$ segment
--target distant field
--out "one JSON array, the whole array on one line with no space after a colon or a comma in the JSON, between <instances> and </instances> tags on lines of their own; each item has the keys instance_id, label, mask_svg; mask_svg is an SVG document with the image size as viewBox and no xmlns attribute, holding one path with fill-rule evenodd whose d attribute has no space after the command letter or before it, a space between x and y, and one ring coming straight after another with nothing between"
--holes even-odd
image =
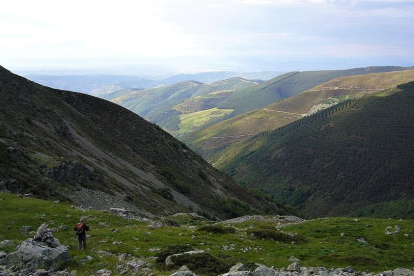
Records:
<instances>
[{"instance_id":1,"label":"distant field","mask_svg":"<svg viewBox=\"0 0 414 276\"><path fill-rule=\"evenodd\" d=\"M227 115L232 113L234 111L231 109L225 109L211 108L213 109L204 110L187 114L179 115L180 121L178 126L179 130L177 134L178 136L184 134L191 132L196 129L208 123L213 122Z\"/></svg>"}]
</instances>

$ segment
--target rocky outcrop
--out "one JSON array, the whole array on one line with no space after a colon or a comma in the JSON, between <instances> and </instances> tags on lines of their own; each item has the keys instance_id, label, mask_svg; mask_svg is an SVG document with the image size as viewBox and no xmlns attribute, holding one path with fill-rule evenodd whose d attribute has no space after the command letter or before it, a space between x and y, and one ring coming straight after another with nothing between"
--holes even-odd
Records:
<instances>
[{"instance_id":1,"label":"rocky outcrop","mask_svg":"<svg viewBox=\"0 0 414 276\"><path fill-rule=\"evenodd\" d=\"M253 273L253 276L276 276L277 274L276 270L272 268L267 267L262 265L261 265L255 269Z\"/></svg>"},{"instance_id":2,"label":"rocky outcrop","mask_svg":"<svg viewBox=\"0 0 414 276\"><path fill-rule=\"evenodd\" d=\"M171 275L172 276L197 276L197 275L190 271L190 269L186 266L185 265L183 266L176 272Z\"/></svg>"},{"instance_id":3,"label":"rocky outcrop","mask_svg":"<svg viewBox=\"0 0 414 276\"><path fill-rule=\"evenodd\" d=\"M49 177L55 180L60 182L77 183L87 183L93 181L101 183L103 182L102 177L97 174L93 172L85 165L78 161L73 161L69 162L63 162L51 169L46 170L44 173Z\"/></svg>"},{"instance_id":4,"label":"rocky outcrop","mask_svg":"<svg viewBox=\"0 0 414 276\"><path fill-rule=\"evenodd\" d=\"M286 268L287 271L294 272L300 272L300 266L298 262L295 262L291 264Z\"/></svg>"},{"instance_id":5,"label":"rocky outcrop","mask_svg":"<svg viewBox=\"0 0 414 276\"><path fill-rule=\"evenodd\" d=\"M176 265L175 264L173 261L173 258L176 257L184 255L188 255L203 254L204 252L204 250L198 250L196 251L190 251L182 253L175 254L168 256L165 260L165 264L167 267L172 266Z\"/></svg>"},{"instance_id":6,"label":"rocky outcrop","mask_svg":"<svg viewBox=\"0 0 414 276\"><path fill-rule=\"evenodd\" d=\"M267 222L271 222L276 223L280 226L285 226L295 224L299 224L305 222L305 220L301 218L294 216L283 216L279 215L275 216L250 215L246 215L248 216L244 216L219 222L219 224L233 224L242 223L250 221Z\"/></svg>"},{"instance_id":7,"label":"rocky outcrop","mask_svg":"<svg viewBox=\"0 0 414 276\"><path fill-rule=\"evenodd\" d=\"M300 267L298 263L293 263L287 267L289 268L276 269L278 268L271 268L261 265L258 266L253 272L249 270L244 270L247 268L242 264L238 264L231 268L228 273L223 274L220 276L240 276L244 275L259 276L307 276L312 275L335 276L356 276L354 275L364 276L414 276L414 271L404 268L398 268L392 271L386 271L378 273L378 274L366 272L356 272L352 267L330 269L322 267Z\"/></svg>"},{"instance_id":8,"label":"rocky outcrop","mask_svg":"<svg viewBox=\"0 0 414 276\"><path fill-rule=\"evenodd\" d=\"M37 231L36 236L32 239L28 239L17 246L15 250L2 259L0 261L0 265L4 265L9 268L13 268L14 271L34 272L39 269L44 269L48 271L55 271L60 267L68 262L70 259L69 251L67 247L60 244L59 240L53 237L52 232L48 229L46 224L42 224Z\"/></svg>"}]
</instances>

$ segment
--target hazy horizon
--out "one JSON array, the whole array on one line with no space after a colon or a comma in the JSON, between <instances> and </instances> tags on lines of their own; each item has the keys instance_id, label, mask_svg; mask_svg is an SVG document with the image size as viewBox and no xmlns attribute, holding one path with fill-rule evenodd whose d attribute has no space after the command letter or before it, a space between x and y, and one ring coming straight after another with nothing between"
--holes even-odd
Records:
<instances>
[{"instance_id":1,"label":"hazy horizon","mask_svg":"<svg viewBox=\"0 0 414 276\"><path fill-rule=\"evenodd\" d=\"M123 1L116 4L109 1L72 1L68 4L57 1L23 1L4 2L0 11L0 65L12 70L113 73L143 75L166 75L214 71L228 71L247 72L270 71L278 72L331 69L342 69L372 66L414 66L414 2L409 0L212 0L195 1L185 0Z\"/></svg>"}]
</instances>

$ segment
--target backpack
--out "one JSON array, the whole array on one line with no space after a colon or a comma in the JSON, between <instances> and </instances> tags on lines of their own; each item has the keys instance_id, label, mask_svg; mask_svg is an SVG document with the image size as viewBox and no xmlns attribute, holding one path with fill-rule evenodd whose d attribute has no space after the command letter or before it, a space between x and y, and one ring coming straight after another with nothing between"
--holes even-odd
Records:
<instances>
[{"instance_id":1,"label":"backpack","mask_svg":"<svg viewBox=\"0 0 414 276\"><path fill-rule=\"evenodd\" d=\"M84 224L82 222L78 222L80 223L77 223L75 227L76 231L77 234L80 235L83 233L83 228Z\"/></svg>"}]
</instances>

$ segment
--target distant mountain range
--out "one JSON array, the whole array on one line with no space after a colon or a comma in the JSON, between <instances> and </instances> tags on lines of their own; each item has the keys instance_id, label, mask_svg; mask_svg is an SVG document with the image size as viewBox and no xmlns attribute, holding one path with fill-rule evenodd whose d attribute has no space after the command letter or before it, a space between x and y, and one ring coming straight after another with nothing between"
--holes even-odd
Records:
<instances>
[{"instance_id":1,"label":"distant mountain range","mask_svg":"<svg viewBox=\"0 0 414 276\"><path fill-rule=\"evenodd\" d=\"M99 209L114 207L126 208L142 215L150 216L195 211L208 216L221 218L232 217L247 213L282 212L286 213L288 209L273 202L270 198L258 193L254 194L239 186L230 178L212 167L183 144L157 126L146 121L132 112L113 103L84 94L58 90L45 87L18 76L0 66L0 190L9 191L16 193L30 193L38 197L67 200L76 204Z\"/></svg>"},{"instance_id":2,"label":"distant mountain range","mask_svg":"<svg viewBox=\"0 0 414 276\"><path fill-rule=\"evenodd\" d=\"M229 71L205 72L193 74L180 74L162 78L157 77L130 75L98 74L87 74L81 75L77 74L61 75L57 72L53 74L40 73L25 71L24 76L37 83L53 88L78 92L102 97L101 96L121 90L130 89L141 89L152 88L161 85L170 85L185 81L194 81L206 83L211 83L226 79L237 77L259 80L267 80L283 73L281 72L272 72L268 71L262 72L233 72Z\"/></svg>"},{"instance_id":3,"label":"distant mountain range","mask_svg":"<svg viewBox=\"0 0 414 276\"><path fill-rule=\"evenodd\" d=\"M365 96L347 100L306 117L302 118L276 130L263 132L229 147L221 153L215 164L219 168L228 173L238 181L248 186L259 188L286 203L294 205L310 217L349 215L358 215L382 217L414 218L414 212L414 153L414 81L391 89L382 89L375 93L370 92ZM309 96L313 93L324 91L329 95L341 90L341 85L347 82L342 79L328 83L307 92ZM372 78L378 89L383 84L387 86L386 76L393 78L396 74L383 74L384 80ZM336 82L339 86L337 90L332 87ZM357 91L365 87L354 87Z\"/></svg>"}]
</instances>

